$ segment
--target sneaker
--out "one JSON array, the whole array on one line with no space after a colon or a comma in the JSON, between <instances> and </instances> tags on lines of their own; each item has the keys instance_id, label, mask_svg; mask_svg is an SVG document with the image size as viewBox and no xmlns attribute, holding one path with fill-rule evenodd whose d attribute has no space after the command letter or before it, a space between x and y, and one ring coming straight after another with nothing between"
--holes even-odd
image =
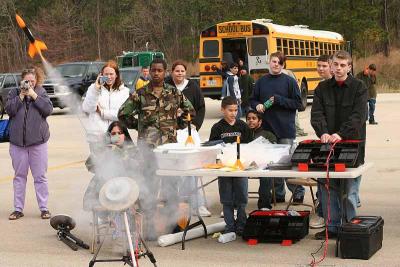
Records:
<instances>
[{"instance_id":1,"label":"sneaker","mask_svg":"<svg viewBox=\"0 0 400 267\"><path fill-rule=\"evenodd\" d=\"M322 217L317 216L312 218L309 224L309 226L311 229L315 229L324 228L325 226L325 219Z\"/></svg>"},{"instance_id":2,"label":"sneaker","mask_svg":"<svg viewBox=\"0 0 400 267\"><path fill-rule=\"evenodd\" d=\"M379 123L375 121L369 121L369 124L372 125L376 125Z\"/></svg>"},{"instance_id":3,"label":"sneaker","mask_svg":"<svg viewBox=\"0 0 400 267\"><path fill-rule=\"evenodd\" d=\"M199 213L201 217L209 217L211 216L211 212L204 206L200 206L198 209Z\"/></svg>"},{"instance_id":4,"label":"sneaker","mask_svg":"<svg viewBox=\"0 0 400 267\"><path fill-rule=\"evenodd\" d=\"M265 208L260 208L261 211L269 211L272 209L268 208L264 207Z\"/></svg>"},{"instance_id":5,"label":"sneaker","mask_svg":"<svg viewBox=\"0 0 400 267\"><path fill-rule=\"evenodd\" d=\"M224 218L224 214L223 211L221 211L220 216L220 218Z\"/></svg>"},{"instance_id":6,"label":"sneaker","mask_svg":"<svg viewBox=\"0 0 400 267\"><path fill-rule=\"evenodd\" d=\"M324 230L320 232L317 232L314 236L316 240L325 240L326 236L326 231ZM337 233L332 232L328 231L328 239L332 239L337 237Z\"/></svg>"},{"instance_id":7,"label":"sneaker","mask_svg":"<svg viewBox=\"0 0 400 267\"><path fill-rule=\"evenodd\" d=\"M285 203L285 198L284 197L282 198L276 198L276 203Z\"/></svg>"},{"instance_id":8,"label":"sneaker","mask_svg":"<svg viewBox=\"0 0 400 267\"><path fill-rule=\"evenodd\" d=\"M293 203L296 204L302 204L304 200L304 196L300 197L294 197L293 199Z\"/></svg>"}]
</instances>

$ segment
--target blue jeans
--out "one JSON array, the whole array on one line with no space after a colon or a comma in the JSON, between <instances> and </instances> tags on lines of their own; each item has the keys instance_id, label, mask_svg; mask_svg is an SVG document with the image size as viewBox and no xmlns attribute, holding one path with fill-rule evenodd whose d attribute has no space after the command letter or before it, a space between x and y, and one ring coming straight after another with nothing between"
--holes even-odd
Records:
<instances>
[{"instance_id":1,"label":"blue jeans","mask_svg":"<svg viewBox=\"0 0 400 267\"><path fill-rule=\"evenodd\" d=\"M258 201L258 209L266 208L271 209L272 209L271 200L272 196L271 192L272 188L272 180L275 178L262 177L260 178L259 179L259 188L258 192L259 196Z\"/></svg>"},{"instance_id":2,"label":"blue jeans","mask_svg":"<svg viewBox=\"0 0 400 267\"><path fill-rule=\"evenodd\" d=\"M369 99L368 102L368 110L369 118L369 122L373 122L375 121L374 114L375 111L376 99Z\"/></svg>"},{"instance_id":3,"label":"blue jeans","mask_svg":"<svg viewBox=\"0 0 400 267\"><path fill-rule=\"evenodd\" d=\"M226 224L225 232L230 232L243 231L247 218L245 209L248 201L248 178L230 177L219 177L218 182L220 201L223 206L224 220ZM235 222L234 215L234 207L238 208L237 209L237 218Z\"/></svg>"},{"instance_id":4,"label":"blue jeans","mask_svg":"<svg viewBox=\"0 0 400 267\"><path fill-rule=\"evenodd\" d=\"M318 205L316 208L316 212L319 217L323 217L323 205L322 201L321 192L323 186L319 183L317 185L316 199L320 200ZM318 181L325 182L321 179L318 179Z\"/></svg>"},{"instance_id":5,"label":"blue jeans","mask_svg":"<svg viewBox=\"0 0 400 267\"><path fill-rule=\"evenodd\" d=\"M361 175L353 179L344 179L343 181L345 184L345 192L347 195L345 199L345 204L346 210L344 211L346 215L346 219L349 221L356 216L357 203L358 197L359 188L361 177ZM331 188L330 189L330 218L331 220L328 226L328 231L332 232L337 233L339 228L341 224L341 210L343 209L340 197L340 192ZM328 201L328 193L325 187L321 185L321 193L322 201L323 213L325 220L328 220L328 211L327 207ZM330 185L337 187L339 190L340 183L339 179L330 179ZM325 183L327 179L321 179L321 181Z\"/></svg>"},{"instance_id":6,"label":"blue jeans","mask_svg":"<svg viewBox=\"0 0 400 267\"><path fill-rule=\"evenodd\" d=\"M236 120L237 118L239 121L240 117L241 119L242 113L241 105L238 105L238 111L236 116Z\"/></svg>"},{"instance_id":7,"label":"blue jeans","mask_svg":"<svg viewBox=\"0 0 400 267\"><path fill-rule=\"evenodd\" d=\"M279 199L284 199L286 191L285 190L285 185L284 180L289 179L287 178L274 178L274 182L276 198ZM304 197L305 190L303 186L298 186L290 184L287 184L288 189L294 194L294 198L300 198ZM294 139L285 138L283 139L278 139L278 144L293 144Z\"/></svg>"}]
</instances>

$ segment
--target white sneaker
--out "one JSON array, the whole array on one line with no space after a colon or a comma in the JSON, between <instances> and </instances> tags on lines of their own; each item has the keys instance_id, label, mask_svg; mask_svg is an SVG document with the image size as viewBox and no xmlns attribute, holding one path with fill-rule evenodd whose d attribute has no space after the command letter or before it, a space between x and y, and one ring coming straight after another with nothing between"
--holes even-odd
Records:
<instances>
[{"instance_id":1,"label":"white sneaker","mask_svg":"<svg viewBox=\"0 0 400 267\"><path fill-rule=\"evenodd\" d=\"M323 227L325 227L325 219L321 217L317 216L315 217L314 217L310 220L309 227L313 229L325 228Z\"/></svg>"},{"instance_id":2,"label":"white sneaker","mask_svg":"<svg viewBox=\"0 0 400 267\"><path fill-rule=\"evenodd\" d=\"M204 206L200 206L198 209L199 213L201 217L209 217L211 216L211 212Z\"/></svg>"}]
</instances>

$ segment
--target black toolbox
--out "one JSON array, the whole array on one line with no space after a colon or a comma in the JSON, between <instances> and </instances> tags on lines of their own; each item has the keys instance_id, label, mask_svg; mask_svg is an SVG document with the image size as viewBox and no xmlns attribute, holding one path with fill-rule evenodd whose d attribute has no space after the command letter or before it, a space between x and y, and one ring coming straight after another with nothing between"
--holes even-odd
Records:
<instances>
[{"instance_id":1,"label":"black toolbox","mask_svg":"<svg viewBox=\"0 0 400 267\"><path fill-rule=\"evenodd\" d=\"M310 211L297 211L299 216L290 215L292 211L282 210L271 210L267 211L259 210L255 210L249 214L243 233L243 240L255 239L259 242L279 242L286 240L298 241L308 235L309 231L309 219Z\"/></svg>"},{"instance_id":2,"label":"black toolbox","mask_svg":"<svg viewBox=\"0 0 400 267\"><path fill-rule=\"evenodd\" d=\"M382 247L383 235L383 230L384 220L379 216L356 216L349 222L342 225L339 230L338 237L338 244L339 254L342 258L357 259L368 259L377 251Z\"/></svg>"}]
</instances>

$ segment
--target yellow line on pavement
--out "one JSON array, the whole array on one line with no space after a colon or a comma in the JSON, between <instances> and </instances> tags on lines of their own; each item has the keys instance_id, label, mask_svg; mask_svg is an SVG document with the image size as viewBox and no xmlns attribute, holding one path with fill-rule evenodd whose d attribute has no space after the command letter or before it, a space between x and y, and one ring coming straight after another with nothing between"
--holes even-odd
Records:
<instances>
[{"instance_id":1,"label":"yellow line on pavement","mask_svg":"<svg viewBox=\"0 0 400 267\"><path fill-rule=\"evenodd\" d=\"M81 164L85 162L85 160L80 160L82 161L77 161L64 164L53 166L48 168L48 171L53 171L67 168L72 166ZM0 183L2 183L13 179L15 177L13 176L8 176L0 178Z\"/></svg>"}]
</instances>

